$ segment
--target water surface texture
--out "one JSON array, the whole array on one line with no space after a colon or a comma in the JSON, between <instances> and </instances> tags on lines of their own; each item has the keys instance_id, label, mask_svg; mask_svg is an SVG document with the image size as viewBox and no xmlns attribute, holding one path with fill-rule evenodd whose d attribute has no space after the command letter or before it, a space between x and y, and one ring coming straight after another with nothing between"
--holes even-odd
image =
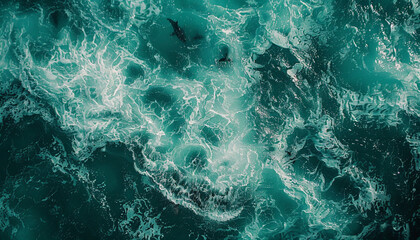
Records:
<instances>
[{"instance_id":1,"label":"water surface texture","mask_svg":"<svg viewBox=\"0 0 420 240\"><path fill-rule=\"evenodd\" d=\"M170 239L417 239L420 235L420 184L420 3L415 0L102 0L0 0L0 239Z\"/></svg>"}]
</instances>

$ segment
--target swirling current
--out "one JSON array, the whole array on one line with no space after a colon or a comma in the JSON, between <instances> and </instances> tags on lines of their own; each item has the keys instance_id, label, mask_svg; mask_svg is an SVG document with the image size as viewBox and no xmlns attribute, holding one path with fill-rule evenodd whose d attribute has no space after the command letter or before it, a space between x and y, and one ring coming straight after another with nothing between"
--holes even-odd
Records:
<instances>
[{"instance_id":1,"label":"swirling current","mask_svg":"<svg viewBox=\"0 0 420 240\"><path fill-rule=\"evenodd\" d=\"M418 239L420 235L420 185L420 3L415 0L73 0L0 0L0 239L341 239Z\"/></svg>"}]
</instances>

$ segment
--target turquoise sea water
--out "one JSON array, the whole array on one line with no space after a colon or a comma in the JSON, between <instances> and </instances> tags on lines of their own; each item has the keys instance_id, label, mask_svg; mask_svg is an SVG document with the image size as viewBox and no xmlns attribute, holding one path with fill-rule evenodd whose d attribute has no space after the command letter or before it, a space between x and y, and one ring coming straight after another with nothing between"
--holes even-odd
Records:
<instances>
[{"instance_id":1,"label":"turquoise sea water","mask_svg":"<svg viewBox=\"0 0 420 240\"><path fill-rule=\"evenodd\" d=\"M0 0L0 239L333 239L418 239L420 214L419 176L420 166L420 3L415 0L169 0ZM185 43L175 36L168 18L177 21L186 38Z\"/></svg>"}]
</instances>

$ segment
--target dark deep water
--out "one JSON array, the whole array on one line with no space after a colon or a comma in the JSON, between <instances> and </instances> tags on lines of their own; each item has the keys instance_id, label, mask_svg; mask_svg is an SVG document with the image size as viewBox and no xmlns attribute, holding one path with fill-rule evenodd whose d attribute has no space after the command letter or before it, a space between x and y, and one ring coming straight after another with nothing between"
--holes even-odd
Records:
<instances>
[{"instance_id":1,"label":"dark deep water","mask_svg":"<svg viewBox=\"0 0 420 240\"><path fill-rule=\"evenodd\" d=\"M0 239L371 239L418 239L420 214L419 176L420 166L420 3L416 0L299 0L42 0L0 0ZM176 37L168 18L177 21L181 29Z\"/></svg>"}]
</instances>

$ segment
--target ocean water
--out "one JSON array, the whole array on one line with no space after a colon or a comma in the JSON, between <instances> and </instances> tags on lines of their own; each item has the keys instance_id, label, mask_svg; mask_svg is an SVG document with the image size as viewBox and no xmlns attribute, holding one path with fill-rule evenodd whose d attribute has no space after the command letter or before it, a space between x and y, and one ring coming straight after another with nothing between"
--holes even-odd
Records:
<instances>
[{"instance_id":1,"label":"ocean water","mask_svg":"<svg viewBox=\"0 0 420 240\"><path fill-rule=\"evenodd\" d=\"M60 0L0 0L0 239L265 239L418 239L420 235L420 174L420 3L415 0ZM186 39L172 34L174 30L168 18L178 22L179 30Z\"/></svg>"}]
</instances>

